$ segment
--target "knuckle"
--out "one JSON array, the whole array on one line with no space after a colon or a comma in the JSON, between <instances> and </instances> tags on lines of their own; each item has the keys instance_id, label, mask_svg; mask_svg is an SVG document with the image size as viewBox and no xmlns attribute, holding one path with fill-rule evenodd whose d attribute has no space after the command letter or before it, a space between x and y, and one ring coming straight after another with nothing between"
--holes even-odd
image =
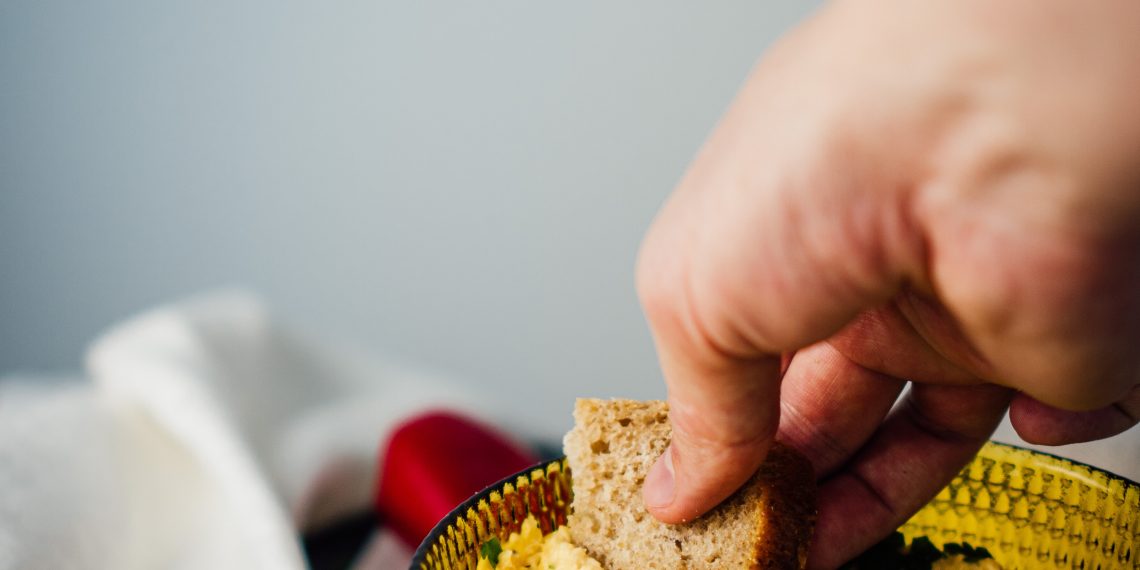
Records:
<instances>
[{"instance_id":1,"label":"knuckle","mask_svg":"<svg viewBox=\"0 0 1140 570\"><path fill-rule=\"evenodd\" d=\"M743 453L750 455L765 450L775 436L776 426L773 422L757 421L761 418L760 414L712 414L671 403L670 419L673 427L673 439L686 448L703 450L709 452L734 454Z\"/></svg>"}]
</instances>

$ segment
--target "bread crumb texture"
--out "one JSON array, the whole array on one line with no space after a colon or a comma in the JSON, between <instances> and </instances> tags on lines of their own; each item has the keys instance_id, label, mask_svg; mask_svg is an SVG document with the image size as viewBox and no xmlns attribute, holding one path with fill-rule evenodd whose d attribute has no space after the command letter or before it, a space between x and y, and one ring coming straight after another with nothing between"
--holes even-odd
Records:
<instances>
[{"instance_id":1,"label":"bread crumb texture","mask_svg":"<svg viewBox=\"0 0 1140 570\"><path fill-rule=\"evenodd\" d=\"M803 569L815 519L815 484L810 462L791 449L777 443L760 469L743 487L714 510L691 522L671 526L655 520L644 507L640 493L647 471L668 446L671 436L667 403L655 401L579 399L574 409L575 426L564 438L564 448L571 468L573 499L569 525L574 542L586 548L607 570L666 569Z\"/></svg>"}]
</instances>

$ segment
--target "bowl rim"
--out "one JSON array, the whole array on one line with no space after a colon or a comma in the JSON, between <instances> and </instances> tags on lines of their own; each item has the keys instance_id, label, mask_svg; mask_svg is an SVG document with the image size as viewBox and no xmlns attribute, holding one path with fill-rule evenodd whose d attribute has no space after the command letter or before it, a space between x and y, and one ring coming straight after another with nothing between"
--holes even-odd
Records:
<instances>
[{"instance_id":1,"label":"bowl rim","mask_svg":"<svg viewBox=\"0 0 1140 570\"><path fill-rule=\"evenodd\" d=\"M565 456L552 459L544 460L488 485L449 511L427 534L414 552L409 568L413 570L418 570L424 563L430 547L460 515L489 497L492 492L499 491L508 483L513 483L520 477L526 476L537 470L546 472L550 465L559 464L564 468L568 468ZM1140 483L1129 478L1096 466L1052 453L1008 443L994 441L990 440L979 448L975 456L987 446L993 446L1045 456L1068 463L1073 466L1083 467L1105 475L1110 480L1117 479L1127 486L1140 487Z\"/></svg>"},{"instance_id":2,"label":"bowl rim","mask_svg":"<svg viewBox=\"0 0 1140 570\"><path fill-rule=\"evenodd\" d=\"M1074 466L1083 467L1102 474L1106 476L1109 480L1116 479L1128 486L1140 487L1140 481L1137 481L1104 468L1053 453L1018 445L995 441L990 440L986 442L978 451L975 456L982 451L983 447L990 446L1002 447L1014 450L1030 452L1031 454L1042 455L1068 463Z\"/></svg>"},{"instance_id":3,"label":"bowl rim","mask_svg":"<svg viewBox=\"0 0 1140 570\"><path fill-rule=\"evenodd\" d=\"M418 569L424 563L430 547L451 525L455 520L469 509L475 507L479 502L488 498L493 492L500 491L506 484L515 482L518 478L526 476L535 471L541 470L545 473L551 465L557 464L567 469L566 458L562 456L556 458L544 460L534 464L524 469L506 476L488 485L449 511L429 532L421 541L412 558L410 565L410 569Z\"/></svg>"}]
</instances>

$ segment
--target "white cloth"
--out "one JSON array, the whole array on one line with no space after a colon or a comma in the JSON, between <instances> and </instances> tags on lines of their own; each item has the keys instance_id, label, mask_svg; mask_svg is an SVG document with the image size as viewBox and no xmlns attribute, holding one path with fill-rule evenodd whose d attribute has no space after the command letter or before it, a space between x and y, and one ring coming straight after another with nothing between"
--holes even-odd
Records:
<instances>
[{"instance_id":1,"label":"white cloth","mask_svg":"<svg viewBox=\"0 0 1140 570\"><path fill-rule=\"evenodd\" d=\"M239 292L203 297L147 313L113 329L92 346L88 360L89 379L58 380L10 378L0 383L0 570L304 569L305 565L297 534L369 504L382 437L397 421L429 407L442 406L474 412L474 399L446 379L384 364L302 340L275 324L257 300ZM368 562L370 569L406 568L408 552L389 537L379 536L383 560Z\"/></svg>"}]
</instances>

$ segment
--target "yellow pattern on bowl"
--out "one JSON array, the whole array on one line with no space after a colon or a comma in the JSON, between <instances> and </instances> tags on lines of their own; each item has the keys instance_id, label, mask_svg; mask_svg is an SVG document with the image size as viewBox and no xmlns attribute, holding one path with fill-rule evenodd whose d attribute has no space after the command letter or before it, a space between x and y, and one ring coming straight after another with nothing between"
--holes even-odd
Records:
<instances>
[{"instance_id":1,"label":"yellow pattern on bowl","mask_svg":"<svg viewBox=\"0 0 1140 570\"><path fill-rule=\"evenodd\" d=\"M1006 569L1050 568L1119 569L1140 569L1140 485L1092 467L1054 456L1006 445L989 443L966 468L926 506L899 529L908 540L918 536L927 536L939 547L948 542L963 542L986 547Z\"/></svg>"},{"instance_id":2,"label":"yellow pattern on bowl","mask_svg":"<svg viewBox=\"0 0 1140 570\"><path fill-rule=\"evenodd\" d=\"M964 542L987 548L1006 569L1140 569L1140 484L1073 461L1004 444L988 443L939 495L900 528L907 540L926 535L940 549L946 542ZM564 524L570 508L572 481L565 460L555 460L501 481L456 508L428 535L414 556L411 570L471 570L476 567L480 545L494 536L504 541L512 530L516 532L528 513L534 514L545 534Z\"/></svg>"}]
</instances>

